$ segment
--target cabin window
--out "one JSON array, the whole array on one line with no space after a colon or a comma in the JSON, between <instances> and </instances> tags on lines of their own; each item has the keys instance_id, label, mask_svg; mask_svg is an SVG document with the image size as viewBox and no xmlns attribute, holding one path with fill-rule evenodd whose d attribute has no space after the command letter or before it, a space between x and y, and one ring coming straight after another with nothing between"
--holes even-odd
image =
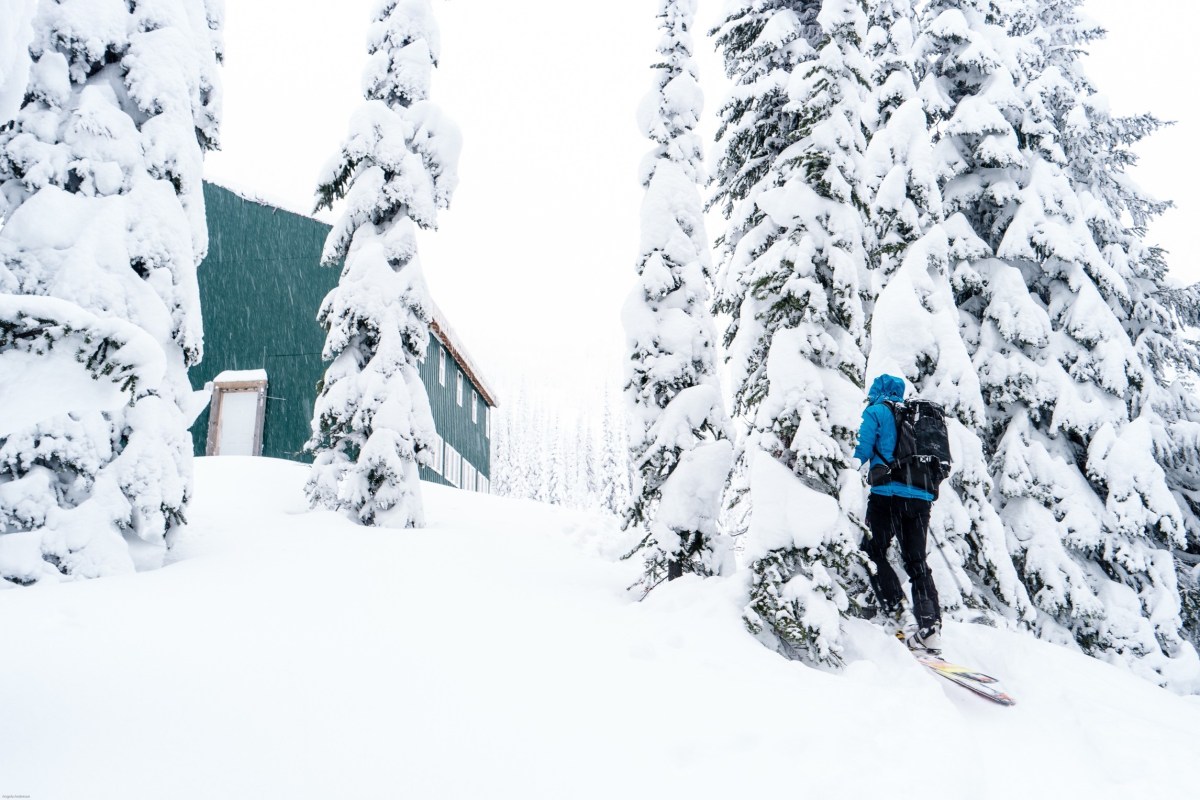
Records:
<instances>
[{"instance_id":1,"label":"cabin window","mask_svg":"<svg viewBox=\"0 0 1200 800\"><path fill-rule=\"evenodd\" d=\"M461 484L462 488L472 491L477 491L477 471L475 467L468 462L464 461L462 465L462 480Z\"/></svg>"},{"instance_id":2,"label":"cabin window","mask_svg":"<svg viewBox=\"0 0 1200 800\"><path fill-rule=\"evenodd\" d=\"M443 474L444 464L444 441L441 436L435 433L430 446L431 454L430 469L439 475Z\"/></svg>"},{"instance_id":3,"label":"cabin window","mask_svg":"<svg viewBox=\"0 0 1200 800\"><path fill-rule=\"evenodd\" d=\"M262 444L268 381L265 370L234 371L228 370L217 375L212 384L209 425L206 454L210 456L261 456Z\"/></svg>"},{"instance_id":4,"label":"cabin window","mask_svg":"<svg viewBox=\"0 0 1200 800\"><path fill-rule=\"evenodd\" d=\"M456 373L457 377L456 395L457 403L460 407L463 405L464 397L463 375L460 371Z\"/></svg>"},{"instance_id":5,"label":"cabin window","mask_svg":"<svg viewBox=\"0 0 1200 800\"><path fill-rule=\"evenodd\" d=\"M451 446L446 443L445 450L445 461L443 477L452 485L456 487L460 486L461 482L462 466L462 456Z\"/></svg>"},{"instance_id":6,"label":"cabin window","mask_svg":"<svg viewBox=\"0 0 1200 800\"><path fill-rule=\"evenodd\" d=\"M439 379L439 385L444 386L446 385L446 354L445 350L439 347L439 373L438 371Z\"/></svg>"},{"instance_id":7,"label":"cabin window","mask_svg":"<svg viewBox=\"0 0 1200 800\"><path fill-rule=\"evenodd\" d=\"M476 390L472 389L471 411L472 415L472 424L478 424L478 396Z\"/></svg>"},{"instance_id":8,"label":"cabin window","mask_svg":"<svg viewBox=\"0 0 1200 800\"><path fill-rule=\"evenodd\" d=\"M481 474L478 477L478 491L486 494L490 494L490 482L488 478Z\"/></svg>"}]
</instances>

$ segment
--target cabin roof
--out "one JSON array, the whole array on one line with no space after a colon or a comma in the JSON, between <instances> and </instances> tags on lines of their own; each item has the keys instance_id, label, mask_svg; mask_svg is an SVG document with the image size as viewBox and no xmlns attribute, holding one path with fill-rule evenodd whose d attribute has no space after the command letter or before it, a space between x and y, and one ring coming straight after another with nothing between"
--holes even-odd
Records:
<instances>
[{"instance_id":1,"label":"cabin roof","mask_svg":"<svg viewBox=\"0 0 1200 800\"><path fill-rule=\"evenodd\" d=\"M332 227L329 223L316 217L314 212L288 199L270 196L256 189L247 187L224 177L216 179L205 177L204 182L218 187L246 201L299 216L320 224L328 228Z\"/></svg>"}]
</instances>

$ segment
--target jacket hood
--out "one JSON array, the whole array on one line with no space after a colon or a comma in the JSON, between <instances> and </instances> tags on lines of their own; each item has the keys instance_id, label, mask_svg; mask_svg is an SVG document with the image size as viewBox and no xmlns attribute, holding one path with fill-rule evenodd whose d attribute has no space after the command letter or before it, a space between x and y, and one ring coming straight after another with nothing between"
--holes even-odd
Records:
<instances>
[{"instance_id":1,"label":"jacket hood","mask_svg":"<svg viewBox=\"0 0 1200 800\"><path fill-rule=\"evenodd\" d=\"M868 402L874 404L885 401L900 402L904 400L905 386L903 379L888 374L884 374L877 377L871 385L868 395Z\"/></svg>"}]
</instances>

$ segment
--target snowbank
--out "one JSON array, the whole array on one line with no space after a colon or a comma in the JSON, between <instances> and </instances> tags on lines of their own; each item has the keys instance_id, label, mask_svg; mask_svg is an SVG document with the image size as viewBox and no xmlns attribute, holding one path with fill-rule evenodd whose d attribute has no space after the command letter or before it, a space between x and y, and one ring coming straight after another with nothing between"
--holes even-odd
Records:
<instances>
[{"instance_id":1,"label":"snowbank","mask_svg":"<svg viewBox=\"0 0 1200 800\"><path fill-rule=\"evenodd\" d=\"M264 459L199 458L191 526L165 569L128 576L0 592L0 630L5 631L5 680L0 683L0 793L50 798L289 798L715 798L790 796L862 798L1191 797L1195 741L1200 741L1200 701L1171 695L1116 668L1020 635L955 623L945 632L951 656L999 675L1018 706L992 706L920 668L900 645L863 622L851 626L847 672L838 676L786 661L759 645L741 627L742 580L683 578L632 604L623 590L636 576L636 565L614 560L623 536L597 517L425 484L429 528L400 531L357 528L335 513L307 511L302 491L306 466ZM910 778L919 763L925 776L917 789Z\"/></svg>"}]
</instances>

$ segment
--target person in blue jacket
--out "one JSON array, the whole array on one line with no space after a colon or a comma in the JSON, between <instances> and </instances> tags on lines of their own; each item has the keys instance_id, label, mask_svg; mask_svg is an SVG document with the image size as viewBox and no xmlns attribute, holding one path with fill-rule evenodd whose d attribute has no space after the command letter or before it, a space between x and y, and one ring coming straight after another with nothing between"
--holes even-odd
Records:
<instances>
[{"instance_id":1,"label":"person in blue jacket","mask_svg":"<svg viewBox=\"0 0 1200 800\"><path fill-rule=\"evenodd\" d=\"M912 647L929 650L940 650L941 615L938 595L927 560L927 537L933 494L906 484L894 481L871 488L866 515L870 534L863 539L862 548L876 567L870 582L885 618L898 621L902 617L904 597L900 581L887 559L887 553L892 541L898 538L903 564L911 583L913 612L917 625L917 630L906 638ZM895 419L886 401L899 402L904 399L905 385L903 379L886 374L878 376L870 387L854 455L861 462L872 466L888 464L892 459L897 438Z\"/></svg>"}]
</instances>

